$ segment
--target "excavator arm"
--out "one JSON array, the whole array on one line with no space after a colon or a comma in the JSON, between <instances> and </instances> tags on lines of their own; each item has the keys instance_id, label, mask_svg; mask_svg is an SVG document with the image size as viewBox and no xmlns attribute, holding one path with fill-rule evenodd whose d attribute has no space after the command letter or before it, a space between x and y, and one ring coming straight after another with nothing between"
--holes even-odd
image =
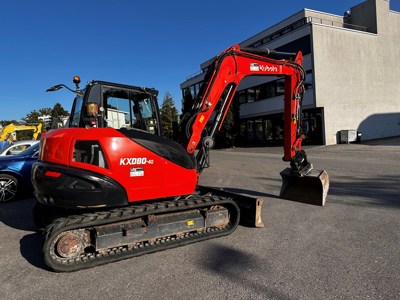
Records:
<instances>
[{"instance_id":1,"label":"excavator arm","mask_svg":"<svg viewBox=\"0 0 400 300\"><path fill-rule=\"evenodd\" d=\"M187 126L186 131L188 141L186 150L189 154L193 154L202 140L202 144L196 156L198 175L209 165L209 150L213 147L215 134L221 127L231 104L236 90L242 79L247 76L283 76L285 80L284 105L284 153L283 160L290 162L290 167L281 172L282 182L280 197L287 199L315 204L324 205L329 187L329 178L325 170L320 171L314 170L312 164L308 161L306 153L302 148L302 141L304 137L301 131L301 105L304 88L305 73L302 64L303 58L301 52L295 53L285 53L268 50L248 49L240 49L239 45L235 45L217 56L210 66L197 99L189 115L185 117ZM271 54L282 56L291 56L295 59L271 59ZM212 119L211 126L207 123ZM208 130L204 131L207 125Z\"/></svg>"},{"instance_id":2,"label":"excavator arm","mask_svg":"<svg viewBox=\"0 0 400 300\"><path fill-rule=\"evenodd\" d=\"M0 133L0 141L3 141L10 140L11 143L13 139L10 139L10 135L15 132L20 131L33 130L33 139L35 139L36 140L41 133L42 129L42 124L40 123L36 125L15 125L11 123L3 128L3 129Z\"/></svg>"},{"instance_id":3,"label":"excavator arm","mask_svg":"<svg viewBox=\"0 0 400 300\"><path fill-rule=\"evenodd\" d=\"M247 76L284 76L285 80L284 109L284 161L290 161L293 169L301 173L307 173L312 169L306 158L305 152L301 150L303 136L300 131L301 117L301 101L304 89L305 72L301 66L303 58L301 53L274 53L284 55L296 55L293 60L279 60L268 57L275 52L269 50L245 49L240 49L239 45L235 45L219 55L211 65L190 116L188 135L187 153L193 154L198 145L208 122L213 116L213 121L209 131L203 140L203 144L197 156L199 171L207 165L208 149L212 147L215 133L220 129L231 104L236 90L242 79Z\"/></svg>"}]
</instances>

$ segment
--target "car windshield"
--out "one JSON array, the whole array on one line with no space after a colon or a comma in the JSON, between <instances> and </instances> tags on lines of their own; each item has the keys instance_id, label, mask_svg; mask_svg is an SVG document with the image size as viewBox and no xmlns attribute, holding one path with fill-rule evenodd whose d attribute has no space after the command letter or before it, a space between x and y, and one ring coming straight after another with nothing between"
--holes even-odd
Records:
<instances>
[{"instance_id":1,"label":"car windshield","mask_svg":"<svg viewBox=\"0 0 400 300\"><path fill-rule=\"evenodd\" d=\"M33 145L27 149L19 153L18 155L31 155L35 153L39 149L40 143L35 143L37 144Z\"/></svg>"}]
</instances>

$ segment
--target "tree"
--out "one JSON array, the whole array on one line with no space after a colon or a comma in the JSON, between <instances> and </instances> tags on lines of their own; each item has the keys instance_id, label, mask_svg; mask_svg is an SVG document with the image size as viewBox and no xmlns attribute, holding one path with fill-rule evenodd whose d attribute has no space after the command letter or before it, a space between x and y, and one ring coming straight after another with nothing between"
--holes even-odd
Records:
<instances>
[{"instance_id":1,"label":"tree","mask_svg":"<svg viewBox=\"0 0 400 300\"><path fill-rule=\"evenodd\" d=\"M22 119L23 121L29 124L34 124L40 122L40 121L39 117L48 116L52 116L50 117L55 118L63 116L69 116L69 112L65 110L60 103L56 103L53 107L54 108L47 107L49 108L41 108L37 110L34 110L29 113L23 118Z\"/></svg>"},{"instance_id":2,"label":"tree","mask_svg":"<svg viewBox=\"0 0 400 300\"><path fill-rule=\"evenodd\" d=\"M39 109L39 112L40 116L46 116L51 115L52 109L50 108L43 108Z\"/></svg>"},{"instance_id":3,"label":"tree","mask_svg":"<svg viewBox=\"0 0 400 300\"><path fill-rule=\"evenodd\" d=\"M28 124L35 124L40 122L39 120L39 116L43 116L43 115L40 111L34 110L33 110L25 116L25 117L21 119Z\"/></svg>"},{"instance_id":4,"label":"tree","mask_svg":"<svg viewBox=\"0 0 400 300\"><path fill-rule=\"evenodd\" d=\"M18 122L15 120L1 120L0 122L0 126L3 127L4 127L12 123L15 124Z\"/></svg>"},{"instance_id":5,"label":"tree","mask_svg":"<svg viewBox=\"0 0 400 300\"><path fill-rule=\"evenodd\" d=\"M19 122L15 120L0 120L0 132L2 127L6 127L5 126L12 123L15 125L36 125L42 122L42 131L46 131L46 127L50 127L51 121L47 124L38 118L44 116L51 116L52 118L67 117L69 116L69 112L64 109L60 103L56 103L53 108L47 107L49 108L41 108L37 110L33 110L24 117L20 119L24 122ZM32 131L18 131L16 134L18 140L27 140L32 138Z\"/></svg>"},{"instance_id":6,"label":"tree","mask_svg":"<svg viewBox=\"0 0 400 300\"><path fill-rule=\"evenodd\" d=\"M69 116L69 112L64 109L60 103L56 103L50 113L50 114L53 118L58 117L65 116Z\"/></svg>"},{"instance_id":7,"label":"tree","mask_svg":"<svg viewBox=\"0 0 400 300\"><path fill-rule=\"evenodd\" d=\"M51 120L45 122L39 119L39 117L47 116L51 116L53 118L57 118L63 116L69 116L69 112L64 109L60 103L56 103L53 108L47 107L49 108L41 108L37 110L34 110L27 114L22 120L27 124L35 124L42 123L42 131L46 131L46 128L51 128ZM32 133L29 131L21 131L17 133L17 140L24 140L32 138Z\"/></svg>"},{"instance_id":8,"label":"tree","mask_svg":"<svg viewBox=\"0 0 400 300\"><path fill-rule=\"evenodd\" d=\"M173 127L178 121L178 112L176 108L175 107L173 99L170 93L166 92L161 108L160 113L163 135L168 138L172 139L173 135Z\"/></svg>"}]
</instances>

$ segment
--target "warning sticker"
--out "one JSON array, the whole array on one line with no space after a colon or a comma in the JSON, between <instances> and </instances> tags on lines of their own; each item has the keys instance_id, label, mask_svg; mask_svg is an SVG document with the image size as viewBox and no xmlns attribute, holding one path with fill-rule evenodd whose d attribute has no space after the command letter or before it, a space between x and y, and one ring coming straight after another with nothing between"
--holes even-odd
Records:
<instances>
[{"instance_id":1,"label":"warning sticker","mask_svg":"<svg viewBox=\"0 0 400 300\"><path fill-rule=\"evenodd\" d=\"M131 168L130 171L130 177L135 177L144 176L144 169L141 167L137 167L139 168Z\"/></svg>"}]
</instances>

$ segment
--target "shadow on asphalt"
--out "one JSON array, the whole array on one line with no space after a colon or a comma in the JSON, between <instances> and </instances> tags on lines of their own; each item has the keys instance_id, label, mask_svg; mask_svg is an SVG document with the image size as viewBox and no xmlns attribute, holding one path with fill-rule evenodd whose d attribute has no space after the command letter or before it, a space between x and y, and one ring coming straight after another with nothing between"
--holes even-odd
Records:
<instances>
[{"instance_id":1,"label":"shadow on asphalt","mask_svg":"<svg viewBox=\"0 0 400 300\"><path fill-rule=\"evenodd\" d=\"M264 299L291 299L288 295L275 290L266 285L256 281L247 278L251 278L245 274L252 270L258 270L260 264L266 265L269 262L260 261L260 258L250 254L225 246L215 243L209 245L203 255L200 255L196 264L201 268L219 275L225 279L227 279L236 285L241 286L246 290L251 289L255 295L260 296Z\"/></svg>"},{"instance_id":2,"label":"shadow on asphalt","mask_svg":"<svg viewBox=\"0 0 400 300\"><path fill-rule=\"evenodd\" d=\"M335 182L331 182L331 185L329 195L336 196L332 201L332 203L338 203L347 205L362 206L381 206L395 208L400 208L400 193L399 178L396 176L387 175L385 176L381 176L377 178L363 178L359 179L347 176L335 176ZM369 200L367 201L359 201L360 197ZM346 196L354 200L348 202Z\"/></svg>"},{"instance_id":3,"label":"shadow on asphalt","mask_svg":"<svg viewBox=\"0 0 400 300\"><path fill-rule=\"evenodd\" d=\"M32 233L34 234L29 234L23 237L20 241L20 252L23 257L32 265L38 268L50 271L49 267L44 263L42 248L42 238L41 234L37 233Z\"/></svg>"},{"instance_id":4,"label":"shadow on asphalt","mask_svg":"<svg viewBox=\"0 0 400 300\"><path fill-rule=\"evenodd\" d=\"M282 198L277 195L266 193L259 192L251 190L242 189L234 188L229 188L227 187L223 189L229 192L240 194L243 194L251 196L259 197L263 197L271 199L275 199L277 200L293 202L306 204L311 205L315 205L314 203L310 203L307 201L299 201L288 199ZM329 198L329 194L328 192L328 196Z\"/></svg>"},{"instance_id":5,"label":"shadow on asphalt","mask_svg":"<svg viewBox=\"0 0 400 300\"><path fill-rule=\"evenodd\" d=\"M391 138L386 138L371 140L361 142L361 144L363 144L371 146L400 146L400 137L389 137Z\"/></svg>"},{"instance_id":6,"label":"shadow on asphalt","mask_svg":"<svg viewBox=\"0 0 400 300\"><path fill-rule=\"evenodd\" d=\"M12 228L19 230L30 232L20 240L20 253L29 263L38 268L42 269L49 270L43 260L42 248L42 238L41 234L36 232L36 227L33 221L32 210L35 203L35 199L32 196L28 197L17 199L17 200L0 204L0 221Z\"/></svg>"},{"instance_id":7,"label":"shadow on asphalt","mask_svg":"<svg viewBox=\"0 0 400 300\"><path fill-rule=\"evenodd\" d=\"M348 176L335 176L335 181L331 181L327 199L328 203L333 203L356 206L367 206L374 207L378 206L396 208L400 208L400 192L399 177L387 175L376 178L365 178L359 179ZM247 195L257 197L263 197L273 199L277 199L285 201L294 201L281 198L277 195L251 190L237 188L225 187L223 189L229 192ZM364 198L368 201L361 201L360 198ZM354 200L349 201L349 197Z\"/></svg>"},{"instance_id":8,"label":"shadow on asphalt","mask_svg":"<svg viewBox=\"0 0 400 300\"><path fill-rule=\"evenodd\" d=\"M243 194L258 197L266 197L270 198L281 199L276 195L260 192L257 191L244 189L227 187L222 187L222 189L226 190L226 191L239 194Z\"/></svg>"},{"instance_id":9,"label":"shadow on asphalt","mask_svg":"<svg viewBox=\"0 0 400 300\"><path fill-rule=\"evenodd\" d=\"M30 198L26 198L18 199L14 201L3 203L0 204L0 221L6 225L16 229L27 231L35 231L36 227L33 222L32 211L33 207L35 203L35 199L31 196Z\"/></svg>"}]
</instances>

